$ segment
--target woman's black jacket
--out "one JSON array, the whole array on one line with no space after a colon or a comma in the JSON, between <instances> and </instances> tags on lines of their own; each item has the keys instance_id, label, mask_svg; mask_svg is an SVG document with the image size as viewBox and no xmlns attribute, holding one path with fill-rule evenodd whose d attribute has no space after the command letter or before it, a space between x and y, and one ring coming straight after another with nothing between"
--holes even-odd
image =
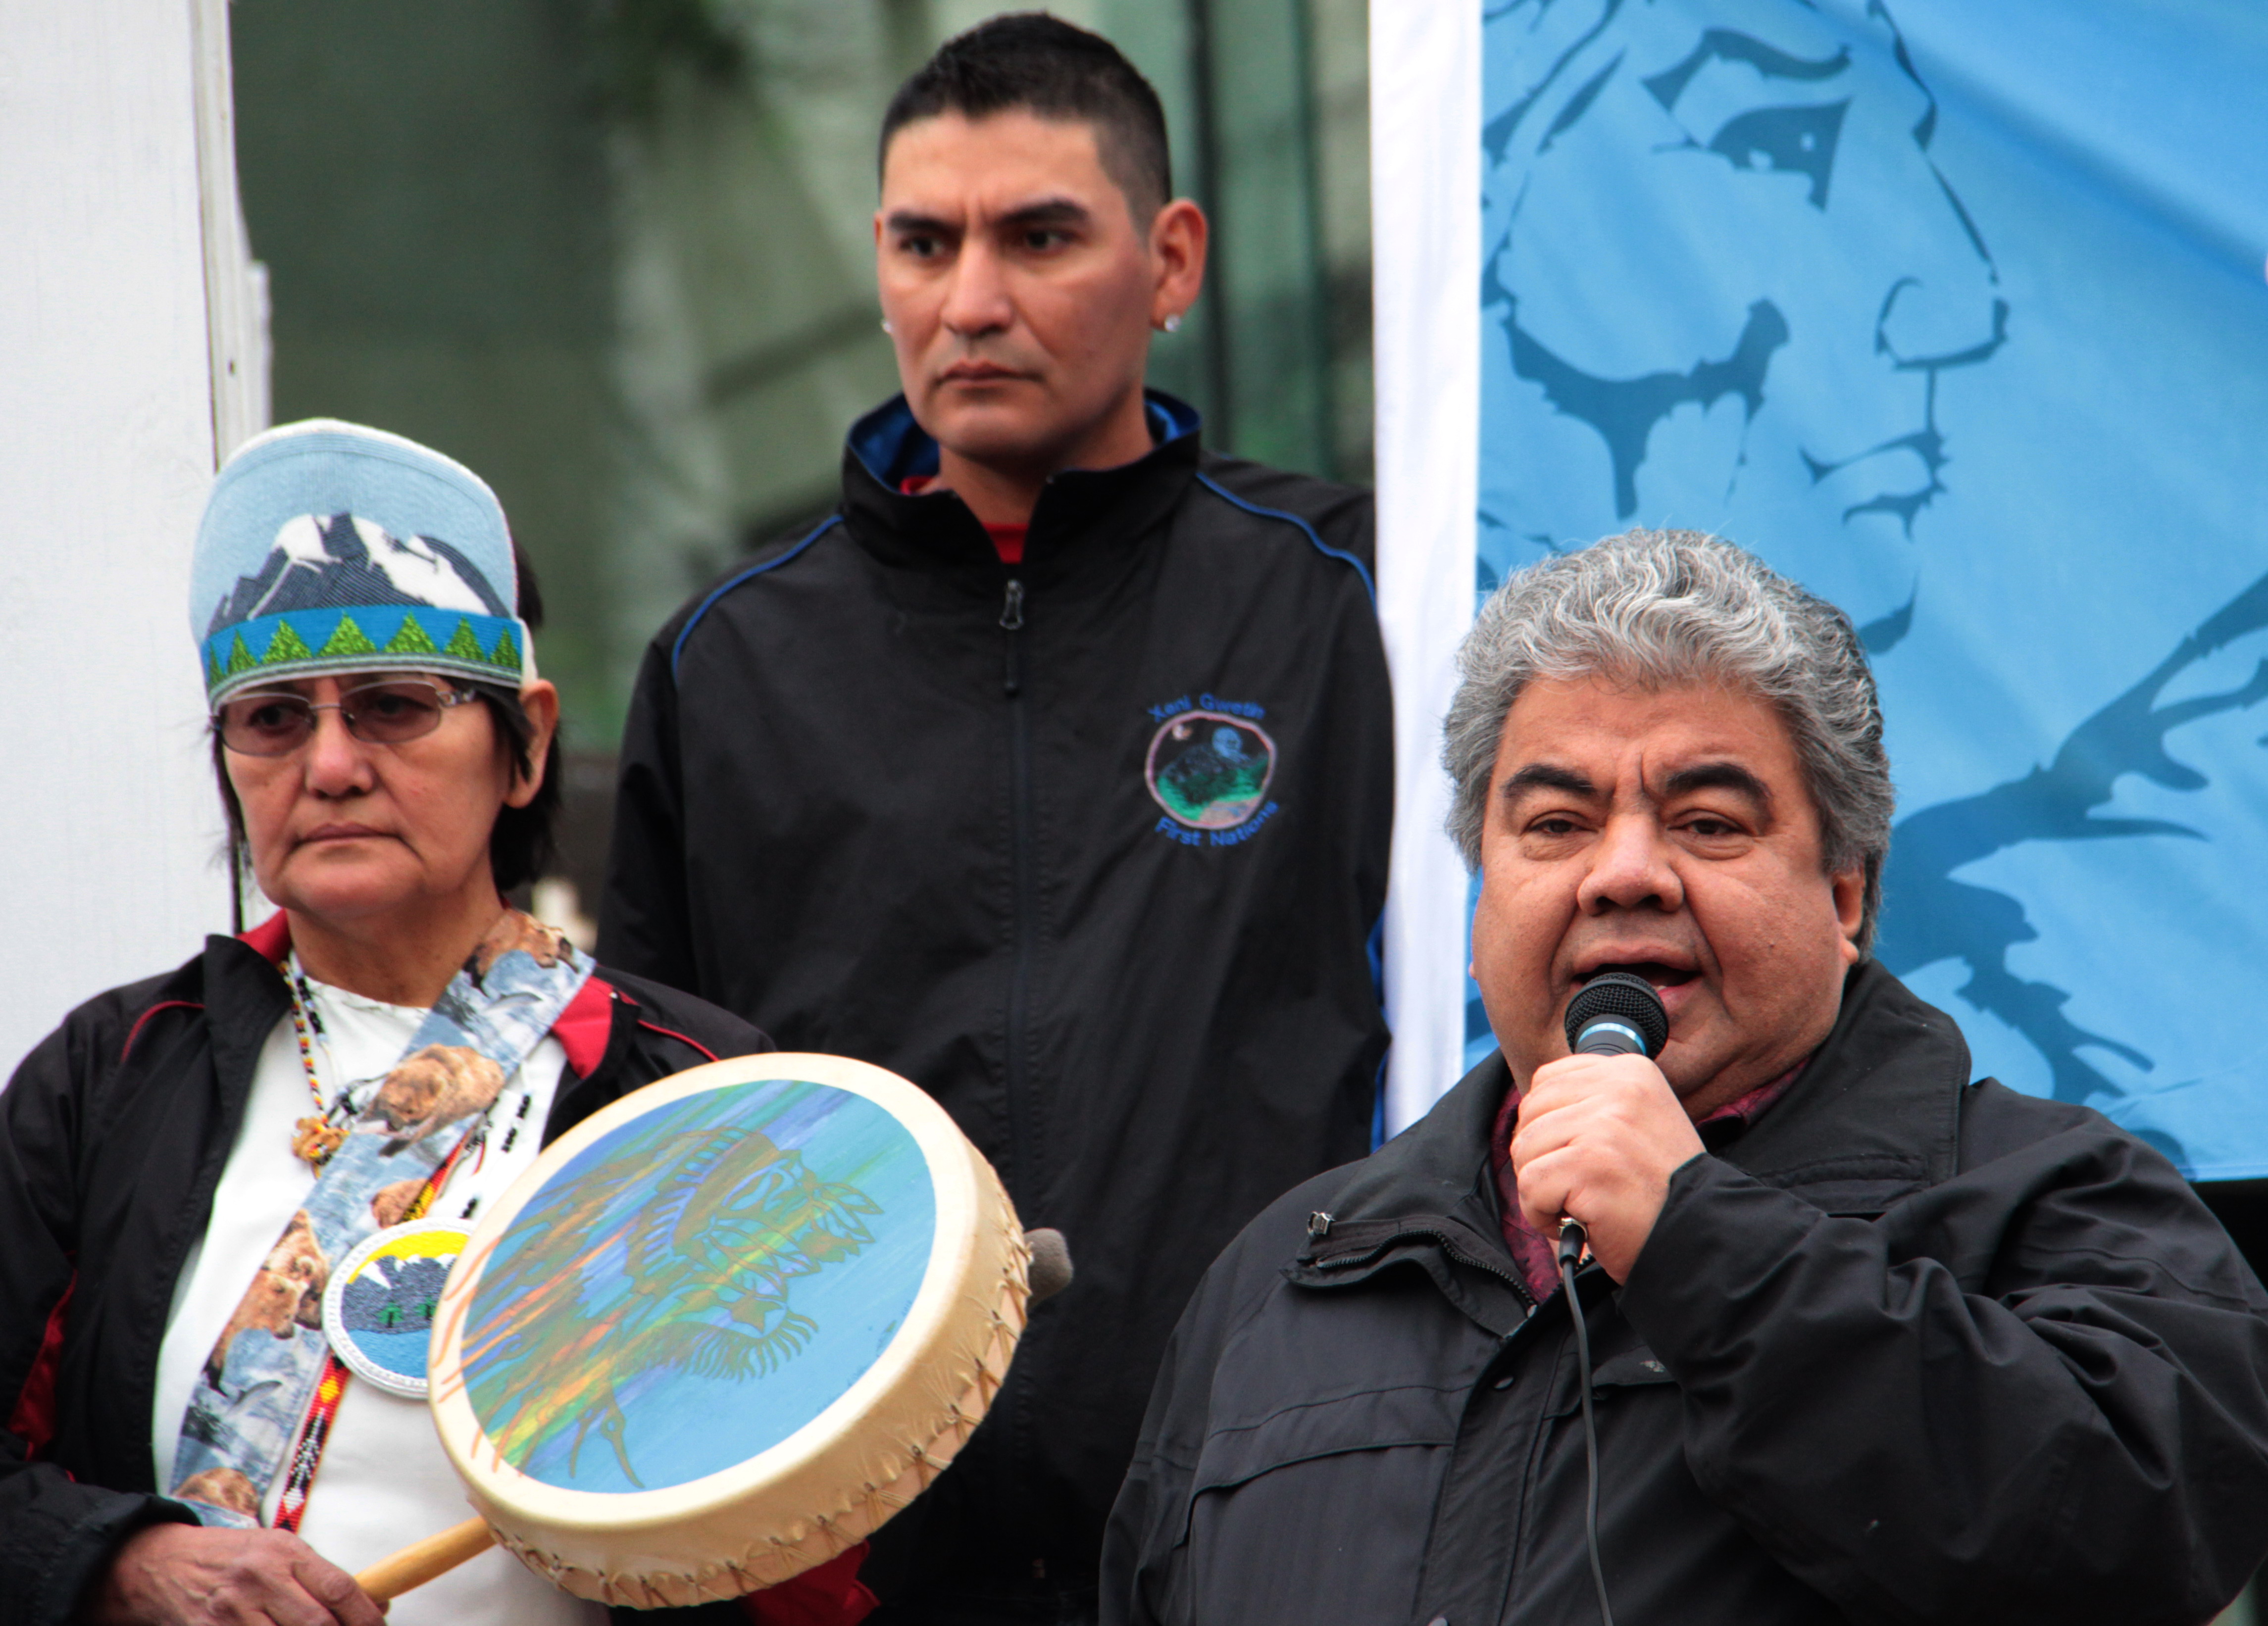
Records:
<instances>
[{"instance_id":1,"label":"woman's black jacket","mask_svg":"<svg viewBox=\"0 0 2268 1626\"><path fill-rule=\"evenodd\" d=\"M201 954L168 974L105 993L78 1008L28 1056L0 1096L0 1626L63 1626L116 1544L136 1527L188 1512L155 1495L151 1416L158 1354L179 1271L208 1223L211 1200L246 1108L256 1059L290 998L272 960L246 940L214 936ZM637 978L600 970L613 993L603 1019L583 1023L546 1128L547 1141L630 1091L712 1058L771 1049L759 1030L703 1001Z\"/></svg>"},{"instance_id":2,"label":"woman's black jacket","mask_svg":"<svg viewBox=\"0 0 2268 1626\"><path fill-rule=\"evenodd\" d=\"M1837 1027L1786 1095L1735 1138L1685 1163L1624 1285L1590 1266L1580 1279L1595 1365L1602 1559L1615 1617L1625 1626L1837 1622L2204 1622L2242 1587L2268 1541L2268 1299L2220 1227L2161 1156L2090 1110L1969 1081L1969 1052L1955 1026L1870 960L1851 973ZM1307 1182L1253 1223L1209 1273L1175 1335L1105 1548L1103 1622L1248 1626L1594 1626L1600 1617L1585 1551L1586 1451L1566 1295L1535 1307L1501 1239L1485 1139L1510 1078L1496 1056L1370 1159Z\"/></svg>"}]
</instances>

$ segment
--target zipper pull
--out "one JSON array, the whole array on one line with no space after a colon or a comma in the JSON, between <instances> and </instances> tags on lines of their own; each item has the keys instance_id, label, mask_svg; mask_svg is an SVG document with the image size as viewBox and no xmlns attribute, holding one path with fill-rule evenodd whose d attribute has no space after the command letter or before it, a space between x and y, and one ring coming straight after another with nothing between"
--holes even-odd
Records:
<instances>
[{"instance_id":1,"label":"zipper pull","mask_svg":"<svg viewBox=\"0 0 2268 1626\"><path fill-rule=\"evenodd\" d=\"M1019 579L1011 579L1006 585L1004 606L998 624L1010 636L1005 642L1003 678L1005 696L1012 699L1020 696L1021 687L1021 640L1015 636L1024 626L1024 585Z\"/></svg>"}]
</instances>

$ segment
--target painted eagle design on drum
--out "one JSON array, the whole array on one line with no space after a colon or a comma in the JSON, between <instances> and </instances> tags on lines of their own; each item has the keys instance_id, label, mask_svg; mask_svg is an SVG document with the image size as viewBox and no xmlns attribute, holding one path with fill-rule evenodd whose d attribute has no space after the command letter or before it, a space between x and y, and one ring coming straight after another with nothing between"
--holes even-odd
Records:
<instances>
[{"instance_id":1,"label":"painted eagle design on drum","mask_svg":"<svg viewBox=\"0 0 2268 1626\"><path fill-rule=\"evenodd\" d=\"M718 1127L628 1137L607 1156L545 1188L523 1211L485 1274L463 1349L472 1400L497 1450L515 1468L571 1431L569 1473L590 1434L609 1445L627 1480L644 1488L630 1460L626 1407L658 1375L676 1371L738 1381L775 1370L802 1350L818 1326L790 1306L792 1284L857 1254L874 1239L864 1221L881 1207L855 1185L821 1180L797 1153L753 1129Z\"/></svg>"}]
</instances>

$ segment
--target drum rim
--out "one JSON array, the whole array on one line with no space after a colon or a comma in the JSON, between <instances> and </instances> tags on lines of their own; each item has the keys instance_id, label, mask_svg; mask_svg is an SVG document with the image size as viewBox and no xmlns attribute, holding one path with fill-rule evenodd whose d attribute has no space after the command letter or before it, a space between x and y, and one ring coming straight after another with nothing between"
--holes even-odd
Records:
<instances>
[{"instance_id":1,"label":"drum rim","mask_svg":"<svg viewBox=\"0 0 2268 1626\"><path fill-rule=\"evenodd\" d=\"M935 1099L896 1074L851 1058L813 1053L770 1052L711 1063L659 1080L605 1107L563 1135L476 1221L472 1240L450 1277L434 1326L428 1404L445 1451L477 1504L502 1527L521 1525L566 1534L626 1534L673 1526L806 1469L875 1399L902 1382L936 1341L954 1304L972 1255L983 1193L973 1147ZM911 1134L924 1157L936 1204L931 1254L913 1302L883 1352L843 1393L775 1445L726 1468L668 1487L619 1492L578 1490L539 1481L495 1457L458 1373L458 1350L480 1275L494 1248L549 1174L613 1130L671 1102L713 1089L777 1081L821 1084L874 1100Z\"/></svg>"}]
</instances>

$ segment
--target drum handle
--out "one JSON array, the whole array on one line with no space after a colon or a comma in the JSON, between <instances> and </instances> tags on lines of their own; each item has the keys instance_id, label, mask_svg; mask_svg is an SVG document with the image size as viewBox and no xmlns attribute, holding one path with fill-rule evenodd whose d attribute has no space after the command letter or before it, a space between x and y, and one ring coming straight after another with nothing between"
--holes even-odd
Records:
<instances>
[{"instance_id":1,"label":"drum handle","mask_svg":"<svg viewBox=\"0 0 2268 1626\"><path fill-rule=\"evenodd\" d=\"M434 1578L494 1546L496 1537L484 1520L477 1517L403 1549L356 1575L356 1582L372 1600L382 1604Z\"/></svg>"}]
</instances>

